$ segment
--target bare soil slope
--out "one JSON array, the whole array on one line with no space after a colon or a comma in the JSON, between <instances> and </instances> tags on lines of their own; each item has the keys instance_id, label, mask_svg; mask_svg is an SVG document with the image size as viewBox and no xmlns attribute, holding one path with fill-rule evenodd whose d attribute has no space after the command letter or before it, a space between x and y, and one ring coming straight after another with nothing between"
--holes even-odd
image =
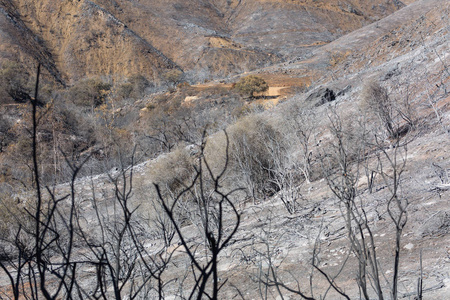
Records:
<instances>
[{"instance_id":1,"label":"bare soil slope","mask_svg":"<svg viewBox=\"0 0 450 300\"><path fill-rule=\"evenodd\" d=\"M346 120L357 120L359 116L358 108L363 82L375 79L388 89L390 97L399 102L409 101L420 121L407 150L407 166L402 177L402 196L409 200L408 221L402 235L399 298L412 299L416 294L417 280L421 274L419 260L423 254L424 297L431 299L447 299L450 292L450 261L449 257L450 225L448 217L449 183L442 184L439 170L450 171L449 135L450 121L449 69L450 61L450 23L448 6L440 7L441 1L418 1L386 18L343 37L317 50L309 60L274 66L257 72L275 82L288 78L288 82L294 86L295 80L302 81L306 68L312 68L316 79L311 82L310 90L293 96L284 103L262 115L269 120L282 122L295 104L308 107L311 93L323 88L330 88L337 93L336 105ZM356 261L352 256L347 257L349 249L339 203L327 187L325 179L321 179L299 187L302 192L302 208L294 215L287 214L278 195L262 203L241 203L243 221L238 235L221 259L221 276L228 278L230 284L223 294L227 298L255 299L262 296L261 286L255 279L258 273L266 270L270 258L279 276L290 288L308 291L311 268L310 262L315 243L320 244L320 266L330 274L337 274L344 261L349 260L337 280L339 286L351 295L358 295ZM360 199L365 203L375 238L385 290L389 290L387 282L391 279L395 232L384 205L389 197L387 188L380 178L375 182L374 193L369 193L365 186L366 179L363 175L358 186ZM320 143L327 138L327 105L321 105L314 111L319 125L317 141L312 153L320 153ZM153 161L139 167L139 184L151 190L152 169L169 157L161 157L159 162ZM326 279L316 274L311 281L316 297L327 288ZM280 299L274 286L267 291L268 299ZM195 225L184 227L187 236L195 231ZM329 299L340 299L336 292L330 292ZM285 298L297 299L297 295L284 293ZM330 63L331 53L337 53L334 64ZM174 268L171 274L175 277L182 270ZM372 164L377 160L375 155L368 158ZM182 251L175 258L183 261ZM215 148L215 136L209 141ZM218 152L211 150L212 158ZM240 295L234 287L239 287Z\"/></svg>"},{"instance_id":2,"label":"bare soil slope","mask_svg":"<svg viewBox=\"0 0 450 300\"><path fill-rule=\"evenodd\" d=\"M342 1L337 4L332 1L237 1L164 1L160 0L132 1L48 1L2 0L0 4L2 22L10 29L1 29L4 35L2 57L20 59L26 62L25 57L30 56L46 64L47 68L60 79L78 79L84 76L103 75L128 76L132 74L143 73L150 79L157 82L166 69L179 67L187 71L192 70L195 78L222 77L259 68L309 53L311 49L327 43L346 33L386 16L404 5L398 1ZM36 49L47 55L37 55Z\"/></svg>"},{"instance_id":3,"label":"bare soil slope","mask_svg":"<svg viewBox=\"0 0 450 300\"><path fill-rule=\"evenodd\" d=\"M449 207L450 191L450 134L450 33L449 4L443 5L441 0L419 0L384 19L353 32L315 50L312 56L301 61L294 60L255 71L270 80L274 96L279 93L273 89L309 83L308 90L295 93L272 110L261 113L260 117L269 122L283 124L294 109L308 109L312 107L317 125L311 152L314 158L318 157L322 147L329 138L329 107L335 107L347 123L355 126L361 116L360 105L362 88L365 81L374 80L386 88L391 99L397 103L407 103L417 119L414 130L408 133L409 144L400 157L408 159L401 177L400 197L408 201L408 222L401 235L401 259L399 277L399 299L415 299L418 278L422 276L424 281L423 291L425 299L447 299L450 294L450 211ZM277 273L278 279L291 289L299 289L316 299L326 293L329 299L344 299L336 291L325 292L328 286L326 278L317 273L311 278L311 259L314 251L320 259L318 265L330 275L340 274L335 281L343 291L357 299L360 291L356 282L358 261L351 254L347 238L346 225L342 216L342 206L327 186L326 180L319 173L312 181L298 186L301 195L299 209L293 214L288 214L285 210L279 194L259 202L243 201L236 203L242 216L239 231L219 257L218 270L223 287L220 292L223 299L282 299L274 285L266 289L259 280L271 272L270 267ZM358 198L366 210L374 238L385 297L389 298L396 233L386 208L389 197L389 187L379 175L374 181L373 192L369 191L364 173L357 184ZM158 201L153 184L166 175L162 170L170 170L181 175L184 166L173 158L180 154L171 153L135 166L133 203L141 209L136 212L149 217L157 215L150 201ZM103 174L78 180L76 187L78 202L87 221L96 218L92 205L94 196L106 212L114 203L114 187L110 176ZM174 282L165 289L167 299L177 299L179 281L189 284L191 279L189 267L192 262L174 240L168 252L176 250L165 278ZM252 35L233 37L208 38L211 46L239 51L241 42L252 43ZM212 160L224 151L224 135L216 134L209 137L206 157ZM204 242L195 223L186 222L182 230L194 248ZM164 247L162 238L156 235L151 238L147 236L143 244L149 252L156 252ZM337 96L332 103L323 103L312 94L323 89L333 90ZM216 0L208 9L227 15L226 4ZM368 164L377 164L380 151L365 156ZM1 289L8 290L8 280L4 276L0 281ZM199 100L194 93L184 100L192 104ZM284 299L298 299L298 295L290 294L284 289ZM59 192L63 194L69 191L69 185L59 185ZM166 54L168 58L180 65L175 54ZM386 153L394 153L395 148L386 144ZM238 8L239 1L229 1L231 7ZM81 283L88 290L91 283L87 280ZM313 163L318 169L321 163L316 159ZM242 5L249 5L256 2L242 1ZM191 155L195 155L195 148L189 148ZM195 87L204 90L211 85ZM83 249L78 249L77 255L83 255ZM265 5L276 2L261 1ZM370 298L377 298L371 291ZM115 216L112 208L109 216ZM422 270L419 262L422 256ZM237 181L233 177L226 180Z\"/></svg>"}]
</instances>

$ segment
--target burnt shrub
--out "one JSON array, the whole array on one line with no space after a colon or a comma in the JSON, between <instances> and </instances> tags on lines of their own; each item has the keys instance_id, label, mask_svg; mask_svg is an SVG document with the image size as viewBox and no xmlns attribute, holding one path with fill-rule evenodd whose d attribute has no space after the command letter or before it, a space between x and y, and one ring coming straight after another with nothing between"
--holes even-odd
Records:
<instances>
[{"instance_id":1,"label":"burnt shrub","mask_svg":"<svg viewBox=\"0 0 450 300\"><path fill-rule=\"evenodd\" d=\"M21 65L15 62L7 61L3 63L0 69L0 102L6 102L10 99L16 102L23 103L30 99L29 95L31 91L29 84L29 79L30 75Z\"/></svg>"},{"instance_id":2,"label":"burnt shrub","mask_svg":"<svg viewBox=\"0 0 450 300\"><path fill-rule=\"evenodd\" d=\"M185 184L190 180L194 170L194 157L190 155L188 148L184 147L178 147L172 152L161 156L153 166L151 172L151 177L155 183L162 187L166 190L172 192L176 192L184 188Z\"/></svg>"},{"instance_id":3,"label":"burnt shrub","mask_svg":"<svg viewBox=\"0 0 450 300\"><path fill-rule=\"evenodd\" d=\"M165 74L164 72L163 77L169 85L169 86L173 88L182 81L184 72L178 69L170 69L172 70L168 70Z\"/></svg>"},{"instance_id":4,"label":"burnt shrub","mask_svg":"<svg viewBox=\"0 0 450 300\"><path fill-rule=\"evenodd\" d=\"M80 81L70 88L67 94L68 100L70 100L74 103L79 106L92 107L97 107L103 104L105 100L107 95L111 88L111 84L108 83L98 78L89 78Z\"/></svg>"},{"instance_id":5,"label":"burnt shrub","mask_svg":"<svg viewBox=\"0 0 450 300\"><path fill-rule=\"evenodd\" d=\"M144 76L139 74L136 74L129 77L126 82L122 83L118 88L118 95L123 98L125 99L129 98L136 99L142 98L145 94L147 88L151 87L150 83Z\"/></svg>"},{"instance_id":6,"label":"burnt shrub","mask_svg":"<svg viewBox=\"0 0 450 300\"><path fill-rule=\"evenodd\" d=\"M244 182L249 195L255 199L263 198L276 191L276 187L273 187L271 183L273 178L277 158L273 155L283 154L286 148L282 136L274 126L265 119L264 114L253 114L239 120L229 131L231 143L231 154L230 154L232 169L239 178Z\"/></svg>"}]
</instances>

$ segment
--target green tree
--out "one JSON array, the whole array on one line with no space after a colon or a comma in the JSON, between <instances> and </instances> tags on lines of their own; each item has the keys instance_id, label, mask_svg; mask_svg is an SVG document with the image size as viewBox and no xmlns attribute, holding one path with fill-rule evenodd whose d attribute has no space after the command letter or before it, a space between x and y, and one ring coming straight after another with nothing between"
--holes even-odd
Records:
<instances>
[{"instance_id":1,"label":"green tree","mask_svg":"<svg viewBox=\"0 0 450 300\"><path fill-rule=\"evenodd\" d=\"M254 94L267 91L269 87L265 80L262 78L258 76L252 75L247 76L242 78L236 83L235 88L238 92L244 95L248 95L250 98L254 98Z\"/></svg>"}]
</instances>

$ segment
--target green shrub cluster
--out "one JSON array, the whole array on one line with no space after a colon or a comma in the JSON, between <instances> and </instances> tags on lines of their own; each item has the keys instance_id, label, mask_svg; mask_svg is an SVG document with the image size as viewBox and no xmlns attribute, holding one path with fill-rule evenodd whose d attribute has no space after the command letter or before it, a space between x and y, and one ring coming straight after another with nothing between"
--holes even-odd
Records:
<instances>
[{"instance_id":1,"label":"green shrub cluster","mask_svg":"<svg viewBox=\"0 0 450 300\"><path fill-rule=\"evenodd\" d=\"M234 88L240 93L249 97L249 98L253 98L255 94L255 93L259 93L267 91L269 87L265 80L262 78L258 76L253 75L249 75L240 79L235 85Z\"/></svg>"}]
</instances>

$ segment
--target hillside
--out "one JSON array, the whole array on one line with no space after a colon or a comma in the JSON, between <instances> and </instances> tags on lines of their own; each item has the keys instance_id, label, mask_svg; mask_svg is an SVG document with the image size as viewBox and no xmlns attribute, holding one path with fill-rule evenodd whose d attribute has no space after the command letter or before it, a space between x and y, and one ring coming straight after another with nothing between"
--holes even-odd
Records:
<instances>
[{"instance_id":1,"label":"hillside","mask_svg":"<svg viewBox=\"0 0 450 300\"><path fill-rule=\"evenodd\" d=\"M144 74L150 80L158 83L166 69L180 68L187 72L191 71L190 76L192 80L202 80L235 74L270 65L277 62L307 55L311 50L329 42L344 34L388 15L403 5L398 1L371 1L371 5L363 4L367 1L340 1L338 5L331 1L202 1L198 0L184 1L104 1L68 1L62 2L46 1L1 0L3 36L1 58L13 58L30 65L29 57L41 61L58 80L76 80L95 75L130 76L134 74Z\"/></svg>"},{"instance_id":2,"label":"hillside","mask_svg":"<svg viewBox=\"0 0 450 300\"><path fill-rule=\"evenodd\" d=\"M18 294L36 298L47 292L60 298L91 299L362 299L447 299L450 294L450 45L450 4L437 0L393 2L343 1L213 1L179 2L170 7L159 1L97 1L105 10L127 24L128 29L155 47L152 58L162 62L153 74L164 74L164 68L181 68L187 73L203 72L203 67L225 56L238 66L224 65L210 71L221 78L199 84L177 84L150 94L136 88L144 82L142 78L86 95L75 88L52 94L58 100L38 109L40 119L37 136L43 210L37 210L38 196L33 175L17 176L33 169L30 122L30 104L2 105L2 121L10 127L18 142L9 142L0 153L0 164L9 164L8 172L1 174L0 270L0 296L14 298L15 286ZM255 97L243 97L232 87L240 78L252 74L264 78L271 88ZM182 40L162 42L165 32L169 36L187 36L205 46L209 54L192 64L198 52L186 39L182 49L191 49L191 55L174 46ZM253 50L262 55L276 54L273 62L261 57L262 65L243 66L241 59L248 61ZM102 105L71 106L70 101L80 96L103 100ZM157 7L160 12L150 29L137 21ZM185 24L201 24L217 31L209 36L195 35L197 27ZM62 70L64 65L56 58L47 69ZM167 29L151 36L162 19ZM129 96L118 96L121 89L132 86ZM329 19L330 23L311 22L309 17ZM86 82L81 88L103 86L97 82ZM48 55L58 47L45 44ZM123 72L110 61L111 72ZM312 28L307 37L299 35L307 28ZM295 23L293 13L305 17ZM86 68L80 62L78 75ZM171 26L174 19L183 26ZM74 77L64 70L65 79ZM102 17L96 17L100 27Z\"/></svg>"},{"instance_id":3,"label":"hillside","mask_svg":"<svg viewBox=\"0 0 450 300\"><path fill-rule=\"evenodd\" d=\"M178 67L147 41L132 31L127 26L101 7L90 1L60 2L49 1L36 3L27 1L23 3L10 1L3 1L4 15L11 21L9 32L15 42L19 45L22 52L31 56L41 62L52 62L51 68L60 70L66 81L70 79L75 80L95 75L116 75L128 76L144 69L150 80L159 81L162 71ZM37 46L47 53L47 57L40 57L33 52ZM11 20L9 16L15 16L15 19ZM29 44L34 42L38 45Z\"/></svg>"},{"instance_id":4,"label":"hillside","mask_svg":"<svg viewBox=\"0 0 450 300\"><path fill-rule=\"evenodd\" d=\"M390 99L414 116L417 128L408 133L403 141L407 146L387 146L364 155L364 162L371 166L368 170L354 162L361 174L355 171L357 196L368 217L376 247L385 298L390 299L396 233L386 208L391 191L390 179L394 178L388 160L393 158L406 163L402 170L399 196L408 202L408 219L401 235L401 251L399 299L408 299L417 296L417 282L420 277L423 281L423 297L429 299L446 299L449 294L449 261L448 257L449 229L448 213L450 158L450 99L449 46L450 30L449 7L439 8L440 1L418 1L373 25L369 25L342 37L316 51L305 61L285 63L254 71L275 85L293 86L305 81L305 76L312 78L306 91L287 94L284 102L266 112L256 112L228 127L227 131L232 142L236 132L244 132L251 146L247 150L251 159L263 160L265 156L252 156L253 151L258 150L264 153L264 144L270 149L269 161L277 161L277 147L293 147L285 154L289 162L284 172L301 167L302 135L296 136L294 128L313 128L309 145L316 176L310 183L301 180L286 190L281 189L270 198L237 196L241 218L240 229L233 238L230 246L223 251L218 268L221 279L227 282L222 292L222 298L255 299L296 299L300 296L292 291L300 291L315 299L327 294L330 299L346 299L331 289L325 277L311 270L311 259L316 255L318 267L335 279L339 287L354 299L363 299L357 285L358 272L357 263L348 241L348 230L345 223L344 205L332 191L322 169L324 162L321 157L327 150L333 137L332 130L333 112L337 111L347 130L360 130L361 122L370 127L377 122L361 111L364 86L369 81L378 82L387 89ZM158 172L170 169L179 179L183 179L187 166L179 151L136 166L135 180L146 193L155 193L153 183L162 184L170 179ZM207 139L206 159L220 170L225 146L223 134L219 133ZM223 188L230 191L235 186L249 188L247 169L241 165L236 172L233 165L223 184ZM178 249L173 256L177 266L167 273L166 280L178 278L188 260L182 244L179 249L179 239L171 245ZM194 249L202 240L197 217L193 208L190 223L186 224L183 233ZM377 170L377 163L381 163L387 168L384 179L379 177L370 189L367 182L371 171ZM296 213L288 214L285 201L291 197L298 201ZM186 284L167 289L170 295L179 295L181 287L190 287L192 278L187 275ZM347 151L362 144L361 132L356 132ZM323 97L325 88L331 90L336 96L335 102L328 103ZM163 239L153 239L152 246L155 251L163 246ZM137 197L138 203L149 198L158 199L157 195ZM233 220L231 212L225 224L232 226ZM330 63L331 53L337 53L334 64ZM270 134L274 131L281 136L279 141ZM287 286L275 286L276 279ZM376 296L371 289L370 300Z\"/></svg>"}]
</instances>

